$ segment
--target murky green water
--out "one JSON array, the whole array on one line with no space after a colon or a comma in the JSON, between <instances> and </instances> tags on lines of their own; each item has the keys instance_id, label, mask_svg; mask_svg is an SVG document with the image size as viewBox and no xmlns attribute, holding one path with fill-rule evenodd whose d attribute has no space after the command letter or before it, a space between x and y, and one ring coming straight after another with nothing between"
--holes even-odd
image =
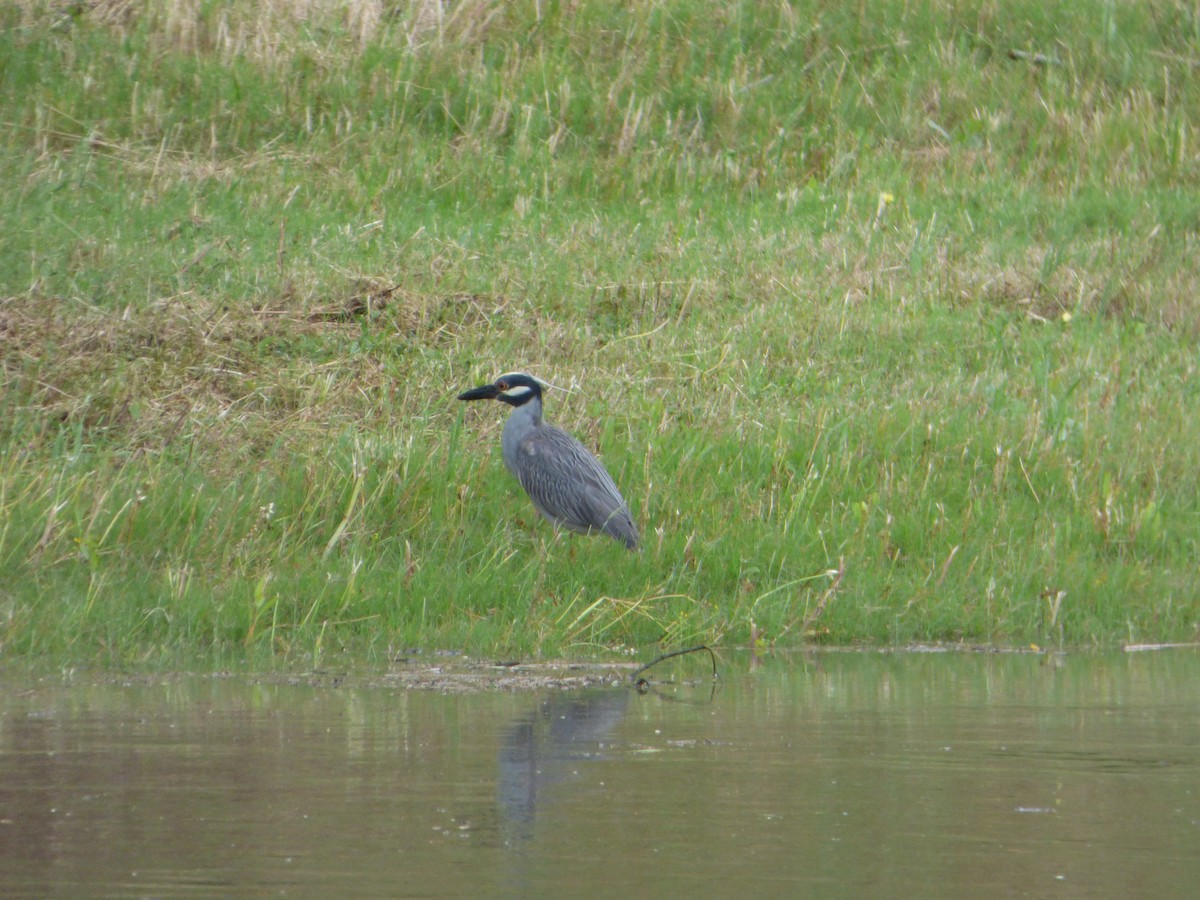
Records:
<instances>
[{"instance_id":1,"label":"murky green water","mask_svg":"<svg viewBox=\"0 0 1200 900\"><path fill-rule=\"evenodd\" d=\"M0 694L0 894L6 896L245 895L478 897L651 896L956 896L1189 897L1200 895L1200 653L1186 651L1061 657L966 654L826 654L724 662L721 688L681 686L642 696L624 687L580 693L493 693L459 696L362 686L310 687L195 678L122 686L5 679Z\"/></svg>"}]
</instances>

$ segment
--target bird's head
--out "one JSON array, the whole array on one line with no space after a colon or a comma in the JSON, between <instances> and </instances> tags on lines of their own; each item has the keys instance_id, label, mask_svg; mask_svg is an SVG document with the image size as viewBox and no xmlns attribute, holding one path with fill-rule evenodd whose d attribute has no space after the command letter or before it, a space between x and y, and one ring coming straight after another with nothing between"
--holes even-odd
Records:
<instances>
[{"instance_id":1,"label":"bird's head","mask_svg":"<svg viewBox=\"0 0 1200 900\"><path fill-rule=\"evenodd\" d=\"M468 401L490 399L496 399L515 407L519 407L535 399L541 401L543 382L526 373L510 373L501 376L495 382L466 391L458 395L458 399Z\"/></svg>"}]
</instances>

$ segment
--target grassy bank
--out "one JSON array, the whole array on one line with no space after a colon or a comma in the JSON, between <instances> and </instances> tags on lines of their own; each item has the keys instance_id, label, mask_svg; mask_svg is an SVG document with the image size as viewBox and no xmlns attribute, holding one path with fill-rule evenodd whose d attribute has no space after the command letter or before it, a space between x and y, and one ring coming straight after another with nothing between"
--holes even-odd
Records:
<instances>
[{"instance_id":1,"label":"grassy bank","mask_svg":"<svg viewBox=\"0 0 1200 900\"><path fill-rule=\"evenodd\" d=\"M136 667L237 659L300 661L343 649L376 661L410 648L463 647L482 653L565 654L695 640L1100 642L1194 638L1200 621L1200 391L1195 344L1200 336L1200 24L1194 4L893 2L765 4L704 2L375 4L363 0L270 6L247 1L9 5L0 10L0 225L0 653ZM554 536L502 468L498 448L503 409L455 403L455 393L517 367L576 390L548 395L548 416L598 450L630 501L647 546L635 557L610 541Z\"/></svg>"}]
</instances>

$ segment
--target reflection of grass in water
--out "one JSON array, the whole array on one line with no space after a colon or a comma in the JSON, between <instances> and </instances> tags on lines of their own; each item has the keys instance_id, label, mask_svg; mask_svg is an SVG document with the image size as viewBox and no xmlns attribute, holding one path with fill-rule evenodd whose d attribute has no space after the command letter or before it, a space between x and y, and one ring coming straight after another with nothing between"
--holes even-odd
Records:
<instances>
[{"instance_id":1,"label":"reflection of grass in water","mask_svg":"<svg viewBox=\"0 0 1200 900\"><path fill-rule=\"evenodd\" d=\"M2 174L6 252L0 256L3 393L0 397L0 647L50 658L167 666L183 655L301 659L345 647L379 659L413 644L544 654L665 641L1150 640L1191 637L1197 619L1196 274L1195 93L1185 27L1161 30L1137 7L1101 30L1085 13L1021 3L964 25L947 6L791 13L712 4L586 4L536 20L537 4L459 5L439 20L431 3L380 18L373 4L345 3L302 19L245 3L56 11L32 2L5 11ZM459 389L517 366L580 389L548 398L548 416L598 450L632 504L647 546L635 557L607 541L554 536L499 465L500 407L467 412L451 399Z\"/></svg>"}]
</instances>

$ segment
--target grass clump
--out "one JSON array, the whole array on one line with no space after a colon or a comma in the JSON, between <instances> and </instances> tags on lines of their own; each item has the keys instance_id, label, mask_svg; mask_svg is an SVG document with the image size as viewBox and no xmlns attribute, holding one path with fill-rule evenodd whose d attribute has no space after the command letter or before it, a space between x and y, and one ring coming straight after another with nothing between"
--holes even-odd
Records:
<instances>
[{"instance_id":1,"label":"grass clump","mask_svg":"<svg viewBox=\"0 0 1200 900\"><path fill-rule=\"evenodd\" d=\"M12 3L0 13L0 101L5 249L0 256L0 653L122 665L176 665L180 659L308 660L335 649L381 660L412 647L550 655L702 640L1106 642L1195 638L1198 608L1197 296L1200 21L1186 4L864 3L855 5L708 3L324 3L284 6L244 3ZM504 473L497 454L501 409L463 410L457 391L517 367L580 390L548 397L548 417L600 451L633 507L647 546L635 557L608 541L555 537Z\"/></svg>"}]
</instances>

